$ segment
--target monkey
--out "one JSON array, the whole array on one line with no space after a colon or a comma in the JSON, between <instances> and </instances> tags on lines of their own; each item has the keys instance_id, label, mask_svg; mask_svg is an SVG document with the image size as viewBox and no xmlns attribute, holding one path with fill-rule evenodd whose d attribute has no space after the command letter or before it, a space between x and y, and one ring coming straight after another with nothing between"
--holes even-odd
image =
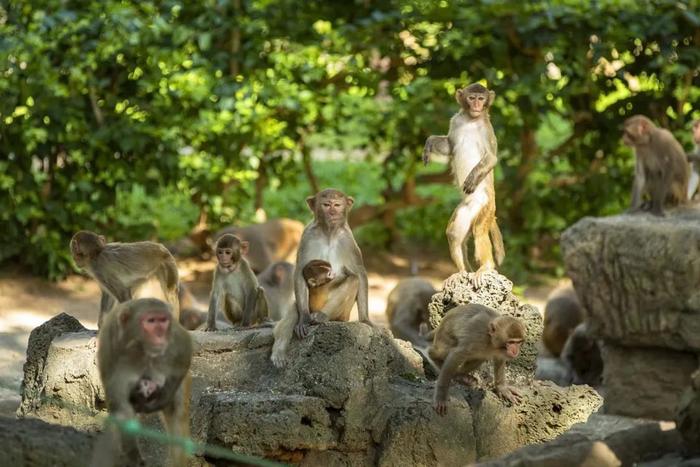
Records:
<instances>
[{"instance_id":1,"label":"monkey","mask_svg":"<svg viewBox=\"0 0 700 467\"><path fill-rule=\"evenodd\" d=\"M495 393L512 403L520 401L520 392L505 384L505 372L504 361L516 358L525 339L526 329L521 320L511 316L501 315L495 310L483 305L472 303L455 307L446 313L435 332L433 342L428 351L429 358L441 368L434 392L434 408L441 417L447 413L447 401L449 386L453 377L457 375L467 375L478 368L485 361L491 359L493 363Z\"/></svg>"},{"instance_id":2,"label":"monkey","mask_svg":"<svg viewBox=\"0 0 700 467\"><path fill-rule=\"evenodd\" d=\"M219 238L215 246L215 252L218 263L214 273L208 313L206 331L217 331L216 318L217 312L222 310L227 319L234 325L249 326L266 321L268 314L268 306L263 288L259 286L257 279L243 255L248 251L248 243L231 234L225 234Z\"/></svg>"},{"instance_id":3,"label":"monkey","mask_svg":"<svg viewBox=\"0 0 700 467\"><path fill-rule=\"evenodd\" d=\"M590 335L586 323L580 323L573 331L567 340L561 352L561 359L565 365L570 371L573 384L586 384L592 387L597 387L601 385L602 379L603 363L599 346L596 340Z\"/></svg>"},{"instance_id":4,"label":"monkey","mask_svg":"<svg viewBox=\"0 0 700 467\"><path fill-rule=\"evenodd\" d=\"M686 155L680 144L668 130L659 128L649 119L642 115L636 115L627 119L623 125L623 143L633 148L636 160L634 181L633 185L630 212L648 211L657 216L664 216L663 207L671 207L686 203L688 199L688 182L690 171ZM644 201L645 194L649 196L649 202Z\"/></svg>"},{"instance_id":5,"label":"monkey","mask_svg":"<svg viewBox=\"0 0 700 467\"><path fill-rule=\"evenodd\" d=\"M304 226L300 221L284 218L269 220L263 223L240 227L233 226L225 228L215 234L214 238L218 239L225 234L233 234L242 240L249 242L250 247L245 256L254 272L258 274L265 270L272 263L278 261L294 261L296 253Z\"/></svg>"},{"instance_id":6,"label":"monkey","mask_svg":"<svg viewBox=\"0 0 700 467\"><path fill-rule=\"evenodd\" d=\"M175 319L170 305L156 298L143 298L122 302L106 315L98 336L97 362L99 374L105 391L107 407L111 416L122 422L135 418L136 414L159 412L168 434L180 437L189 437L190 368L193 348L189 334ZM138 464L141 458L135 438L131 436L122 437L118 427L108 427L96 442L91 463L93 467L114 465L122 452L128 457L130 465ZM180 447L170 447L170 465L185 467L188 463L186 454Z\"/></svg>"},{"instance_id":7,"label":"monkey","mask_svg":"<svg viewBox=\"0 0 700 467\"><path fill-rule=\"evenodd\" d=\"M690 162L690 173L688 187L688 199L692 200L697 190L700 183L700 120L695 120L692 124L692 136L695 147L694 152L687 154L688 161Z\"/></svg>"},{"instance_id":8,"label":"monkey","mask_svg":"<svg viewBox=\"0 0 700 467\"><path fill-rule=\"evenodd\" d=\"M271 264L262 272L257 277L260 286L264 289L268 304L269 310L269 318L275 321L279 321L286 312L293 307L293 276L294 265L285 261L280 261Z\"/></svg>"},{"instance_id":9,"label":"monkey","mask_svg":"<svg viewBox=\"0 0 700 467\"><path fill-rule=\"evenodd\" d=\"M332 269L330 263L324 260L311 260L304 267L302 271L302 275L307 284L309 291L309 308L312 323L319 323L327 321L330 314L335 310L342 310L342 312L336 311L336 321L348 321L352 307L355 301L355 297L348 295L344 296L338 295L341 299L341 302L333 302L329 303L329 298L333 293L333 291L343 284L348 277L355 276L347 267L343 266L341 273L337 275Z\"/></svg>"},{"instance_id":10,"label":"monkey","mask_svg":"<svg viewBox=\"0 0 700 467\"><path fill-rule=\"evenodd\" d=\"M548 300L545 307L542 342L547 351L554 357L559 357L563 347L573 330L583 319L583 310L575 291L572 286L568 286L555 291Z\"/></svg>"},{"instance_id":11,"label":"monkey","mask_svg":"<svg viewBox=\"0 0 700 467\"><path fill-rule=\"evenodd\" d=\"M292 310L279 321L274 330L274 342L271 357L273 364L278 367L285 366L287 347L294 333L301 339L307 336L310 317L308 285L302 274L304 266L313 259L320 259L330 262L333 271L344 271L344 268L351 273L340 285L329 292L327 304L322 311L330 320L347 319L353 302L357 303L359 321L373 326L368 313L368 280L361 252L346 220L355 200L337 189L326 189L306 199L307 205L314 215L314 220L305 227L297 254L294 278L296 313Z\"/></svg>"},{"instance_id":12,"label":"monkey","mask_svg":"<svg viewBox=\"0 0 700 467\"><path fill-rule=\"evenodd\" d=\"M173 315L178 319L180 310L178 296L179 274L175 260L168 250L161 244L148 241L129 243L112 242L107 244L104 236L85 230L75 233L70 242L70 250L75 263L99 283L102 293L98 323L99 330L106 313L112 309L115 303L121 303L138 297L140 289L151 279L156 278L159 283L166 301L171 304Z\"/></svg>"},{"instance_id":13,"label":"monkey","mask_svg":"<svg viewBox=\"0 0 700 467\"><path fill-rule=\"evenodd\" d=\"M497 163L497 141L489 116L489 110L495 98L495 93L477 82L456 91L455 97L461 108L451 119L448 134L440 136L434 135L428 137L424 147L422 158L425 165L429 163L431 154L435 153L451 157L451 165L456 185L463 191L462 200L452 213L446 231L451 258L460 272L472 269L468 259L467 240L470 234L474 234L475 256L479 266L473 277L474 286L479 287L483 285L483 274L501 264L505 256L502 236L496 220L496 212L494 178L494 169Z\"/></svg>"},{"instance_id":14,"label":"monkey","mask_svg":"<svg viewBox=\"0 0 700 467\"><path fill-rule=\"evenodd\" d=\"M178 290L179 303L181 308L180 312L179 321L182 326L189 330L195 330L206 321L207 316L201 305L195 298L189 289L185 284L180 283Z\"/></svg>"},{"instance_id":15,"label":"monkey","mask_svg":"<svg viewBox=\"0 0 700 467\"><path fill-rule=\"evenodd\" d=\"M426 331L421 331L421 325L428 323L428 305L432 297L436 292L435 288L427 280L417 277L411 277L400 281L389 294L387 299L386 314L387 320L394 337L408 341L418 347L427 347L428 341L424 335Z\"/></svg>"}]
</instances>

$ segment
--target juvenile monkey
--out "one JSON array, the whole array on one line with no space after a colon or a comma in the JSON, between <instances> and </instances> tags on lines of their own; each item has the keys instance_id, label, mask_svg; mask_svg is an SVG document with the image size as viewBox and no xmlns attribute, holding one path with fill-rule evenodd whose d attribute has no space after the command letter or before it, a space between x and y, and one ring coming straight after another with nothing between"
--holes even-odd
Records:
<instances>
[{"instance_id":1,"label":"juvenile monkey","mask_svg":"<svg viewBox=\"0 0 700 467\"><path fill-rule=\"evenodd\" d=\"M353 302L357 303L359 321L372 325L368 315L368 280L361 253L347 222L347 215L354 202L353 198L336 189L326 189L306 199L307 204L314 215L314 219L304 230L297 255L294 277L296 312L289 312L278 323L274 331L275 339L271 356L272 363L279 368L286 363L287 347L294 333L301 338L306 337L310 318L309 297L309 288L302 272L305 265L316 258L329 262L333 271L342 271L346 268L351 274L340 285L329 292L327 304L321 311L331 320L346 320ZM350 307L344 307L348 302Z\"/></svg>"},{"instance_id":2,"label":"juvenile monkey","mask_svg":"<svg viewBox=\"0 0 700 467\"><path fill-rule=\"evenodd\" d=\"M260 286L264 289L269 308L269 317L274 321L280 320L293 305L293 275L294 265L285 261L280 261L272 264L257 276Z\"/></svg>"},{"instance_id":3,"label":"juvenile monkey","mask_svg":"<svg viewBox=\"0 0 700 467\"><path fill-rule=\"evenodd\" d=\"M554 357L558 357L571 333L583 319L583 311L575 291L570 285L554 292L546 304L545 309L542 341L545 347Z\"/></svg>"},{"instance_id":4,"label":"juvenile monkey","mask_svg":"<svg viewBox=\"0 0 700 467\"><path fill-rule=\"evenodd\" d=\"M268 315L268 307L265 295L247 261L243 256L248 250L248 243L231 234L224 234L216 243L215 252L218 263L214 273L208 313L207 324L205 331L217 331L216 316L221 310L232 324L246 326L260 323L266 320Z\"/></svg>"},{"instance_id":5,"label":"juvenile monkey","mask_svg":"<svg viewBox=\"0 0 700 467\"><path fill-rule=\"evenodd\" d=\"M114 310L106 315L98 337L97 363L110 414L121 422L134 418L139 413L149 413L160 411L166 431L172 436L189 437L189 412L190 382L189 371L192 355L192 343L189 334L175 319L168 304L158 299L146 298L127 301L118 305ZM124 452L130 465L138 464L141 458L135 438L131 436L122 437L118 427L110 426L97 440L91 463L92 467L113 466ZM187 457L184 451L177 447L170 447L170 465L181 467L187 466Z\"/></svg>"},{"instance_id":6,"label":"juvenile monkey","mask_svg":"<svg viewBox=\"0 0 700 467\"><path fill-rule=\"evenodd\" d=\"M429 343L425 336L426 330L421 331L421 324L428 326L428 305L436 291L430 282L422 278L412 277L400 281L389 294L387 299L386 316L391 330L395 338L407 340L418 347L426 347Z\"/></svg>"},{"instance_id":7,"label":"juvenile monkey","mask_svg":"<svg viewBox=\"0 0 700 467\"><path fill-rule=\"evenodd\" d=\"M688 182L690 171L686 156L680 144L668 130L659 128L649 119L642 115L635 115L624 122L623 142L634 149L636 159L635 174L630 211L649 210L653 215L663 216L663 208L677 206L688 201ZM649 202L644 202L645 195L649 195Z\"/></svg>"},{"instance_id":8,"label":"juvenile monkey","mask_svg":"<svg viewBox=\"0 0 700 467\"><path fill-rule=\"evenodd\" d=\"M336 321L348 321L352 307L355 301L355 297L350 295L339 295L332 293L350 277L356 276L344 266L340 274L335 274L329 262L322 260L312 260L307 263L301 271L309 290L309 309L311 314L312 322L322 322L327 321L329 315L334 314ZM335 297L335 301L328 301L331 296Z\"/></svg>"},{"instance_id":9,"label":"juvenile monkey","mask_svg":"<svg viewBox=\"0 0 700 467\"><path fill-rule=\"evenodd\" d=\"M485 360L492 360L493 364L495 392L509 402L517 402L521 395L513 388L505 384L505 371L504 362L518 356L521 346L525 339L526 330L524 325L518 318L502 315L488 307L474 303L455 307L446 313L435 332L433 343L428 352L429 356L440 368L440 373L436 384L434 396L434 408L440 416L447 414L447 401L449 386L453 377L457 375L467 375L478 368Z\"/></svg>"},{"instance_id":10,"label":"juvenile monkey","mask_svg":"<svg viewBox=\"0 0 700 467\"><path fill-rule=\"evenodd\" d=\"M692 124L692 135L695 146L694 152L687 154L688 161L690 162L690 175L688 187L688 199L692 200L697 190L700 180L700 120L695 120Z\"/></svg>"},{"instance_id":11,"label":"juvenile monkey","mask_svg":"<svg viewBox=\"0 0 700 467\"><path fill-rule=\"evenodd\" d=\"M168 250L161 244L148 241L129 243L107 243L104 237L89 231L79 231L71 238L70 247L72 256L77 265L83 269L100 284L102 292L98 328L100 328L105 314L110 311L115 303L121 303L138 297L139 289L151 279L157 279L167 302L171 305L174 317L179 318L178 286L179 280L178 270L175 260Z\"/></svg>"},{"instance_id":12,"label":"juvenile monkey","mask_svg":"<svg viewBox=\"0 0 700 467\"><path fill-rule=\"evenodd\" d=\"M573 331L566 342L561 353L561 359L564 363L566 367L570 370L573 384L586 384L592 387L597 387L601 385L602 381L603 363L599 347L597 342L589 333L586 323L580 323Z\"/></svg>"},{"instance_id":13,"label":"juvenile monkey","mask_svg":"<svg viewBox=\"0 0 700 467\"><path fill-rule=\"evenodd\" d=\"M454 211L448 224L446 231L449 245L450 254L459 271L471 270L468 258L467 240L470 234L474 235L475 257L479 266L474 277L474 284L479 288L483 282L483 274L501 263L505 255L501 233L496 221L496 211L494 181L494 168L497 162L497 142L489 117L489 110L495 98L495 92L489 90L480 84L475 83L456 91L455 98L462 109L451 118L448 134L442 136L430 135L426 141L422 157L425 165L429 162L431 153L451 156L451 164L456 184L463 192L463 199ZM495 263L493 254L495 250Z\"/></svg>"}]
</instances>

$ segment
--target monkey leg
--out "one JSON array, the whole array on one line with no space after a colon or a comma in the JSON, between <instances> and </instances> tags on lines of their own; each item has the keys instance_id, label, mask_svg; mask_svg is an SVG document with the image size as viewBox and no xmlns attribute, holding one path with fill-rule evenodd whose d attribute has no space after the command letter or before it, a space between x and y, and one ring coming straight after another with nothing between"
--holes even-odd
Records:
<instances>
[{"instance_id":1,"label":"monkey leg","mask_svg":"<svg viewBox=\"0 0 700 467\"><path fill-rule=\"evenodd\" d=\"M242 323L241 322L244 316L242 307L240 305L232 295L226 293L224 300L224 314L231 324L235 326Z\"/></svg>"},{"instance_id":2,"label":"monkey leg","mask_svg":"<svg viewBox=\"0 0 700 467\"><path fill-rule=\"evenodd\" d=\"M495 269L495 265L492 252L492 247L489 235L489 231L490 225L482 223L475 226L475 231L474 235L475 239L475 255L479 264L479 267L473 277L473 283L478 288L482 287L484 282L484 273Z\"/></svg>"},{"instance_id":3,"label":"monkey leg","mask_svg":"<svg viewBox=\"0 0 700 467\"><path fill-rule=\"evenodd\" d=\"M268 320L269 314L269 305L263 288L259 286L257 289L256 297L255 310L255 318L253 322L262 323Z\"/></svg>"},{"instance_id":4,"label":"monkey leg","mask_svg":"<svg viewBox=\"0 0 700 467\"><path fill-rule=\"evenodd\" d=\"M188 371L176 393L171 403L163 409L161 413L163 423L169 435L175 437L179 438L177 443L171 444L169 450L170 461L168 465L176 467L187 467L188 463L188 454L182 445L185 440L189 440L190 433L189 416L191 384L191 373Z\"/></svg>"},{"instance_id":5,"label":"monkey leg","mask_svg":"<svg viewBox=\"0 0 700 467\"><path fill-rule=\"evenodd\" d=\"M298 314L295 305L287 309L285 313L275 326L273 331L274 341L271 354L271 360L275 367L280 368L285 366L287 362L287 350L296 326L298 319Z\"/></svg>"},{"instance_id":6,"label":"monkey leg","mask_svg":"<svg viewBox=\"0 0 700 467\"><path fill-rule=\"evenodd\" d=\"M485 192L478 190L472 194L466 196L454 211L448 224L446 231L451 258L457 267L459 271L466 271L466 266L464 260L464 252L462 246L472 229L472 225L477 216L488 201L488 197Z\"/></svg>"}]
</instances>

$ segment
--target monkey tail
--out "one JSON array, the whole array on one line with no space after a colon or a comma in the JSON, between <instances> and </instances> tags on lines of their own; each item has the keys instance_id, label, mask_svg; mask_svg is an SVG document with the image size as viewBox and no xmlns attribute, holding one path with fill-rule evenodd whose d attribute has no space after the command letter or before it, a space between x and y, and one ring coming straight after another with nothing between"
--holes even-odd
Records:
<instances>
[{"instance_id":1,"label":"monkey tail","mask_svg":"<svg viewBox=\"0 0 700 467\"><path fill-rule=\"evenodd\" d=\"M497 265L501 264L505 256L505 252L503 240L501 232L498 226L496 218L494 217L489 229L491 239L495 255L495 260Z\"/></svg>"}]
</instances>

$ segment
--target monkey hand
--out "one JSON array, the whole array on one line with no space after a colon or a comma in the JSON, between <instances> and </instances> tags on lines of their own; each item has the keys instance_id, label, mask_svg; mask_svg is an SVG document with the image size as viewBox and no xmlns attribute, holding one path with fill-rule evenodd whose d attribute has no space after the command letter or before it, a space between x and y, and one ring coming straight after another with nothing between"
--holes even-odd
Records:
<instances>
[{"instance_id":1,"label":"monkey hand","mask_svg":"<svg viewBox=\"0 0 700 467\"><path fill-rule=\"evenodd\" d=\"M443 400L435 400L433 406L434 409L439 416L443 416L446 415L447 411L447 401Z\"/></svg>"},{"instance_id":2,"label":"monkey hand","mask_svg":"<svg viewBox=\"0 0 700 467\"><path fill-rule=\"evenodd\" d=\"M466 177L462 188L464 193L468 195L474 192L477 186L476 179L473 175L472 177L473 172Z\"/></svg>"},{"instance_id":3,"label":"monkey hand","mask_svg":"<svg viewBox=\"0 0 700 467\"><path fill-rule=\"evenodd\" d=\"M305 321L300 319L298 323L296 325L294 329L294 331L298 338L302 339L306 337L308 334L308 326Z\"/></svg>"},{"instance_id":4,"label":"monkey hand","mask_svg":"<svg viewBox=\"0 0 700 467\"><path fill-rule=\"evenodd\" d=\"M210 332L217 331L217 328L215 323L211 323L213 324L208 324L203 330L206 332Z\"/></svg>"},{"instance_id":5,"label":"monkey hand","mask_svg":"<svg viewBox=\"0 0 700 467\"><path fill-rule=\"evenodd\" d=\"M512 404L514 404L520 401L522 397L520 393L515 389L510 386L506 385L498 385L495 389L496 394L498 395Z\"/></svg>"}]
</instances>

